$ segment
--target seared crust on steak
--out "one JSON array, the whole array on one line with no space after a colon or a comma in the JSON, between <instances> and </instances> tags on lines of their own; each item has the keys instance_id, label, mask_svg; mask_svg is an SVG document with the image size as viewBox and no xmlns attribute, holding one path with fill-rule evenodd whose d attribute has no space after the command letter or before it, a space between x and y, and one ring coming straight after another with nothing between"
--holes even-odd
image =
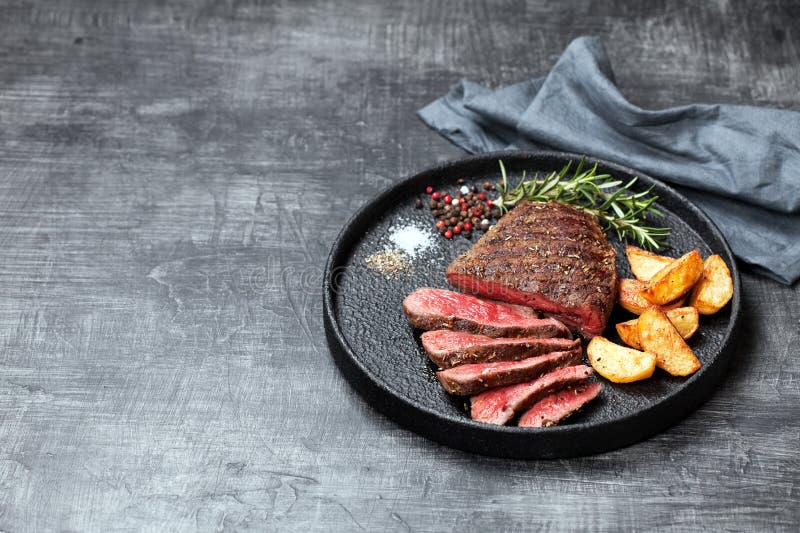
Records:
<instances>
[{"instance_id":1,"label":"seared crust on steak","mask_svg":"<svg viewBox=\"0 0 800 533\"><path fill-rule=\"evenodd\" d=\"M463 291L506 302L530 306L558 319L571 328L590 338L603 332L615 300L617 284L616 254L593 215L571 206L555 202L528 202L519 205L503 217L469 250L454 260L448 267L446 273L448 282Z\"/></svg>"},{"instance_id":2,"label":"seared crust on steak","mask_svg":"<svg viewBox=\"0 0 800 533\"><path fill-rule=\"evenodd\" d=\"M443 369L469 363L481 363L499 361L514 361L557 351L576 351L580 354L581 344L579 339L553 338L490 338L485 336L447 330L437 330L423 333L420 338L423 346L429 357L439 368Z\"/></svg>"},{"instance_id":3,"label":"seared crust on steak","mask_svg":"<svg viewBox=\"0 0 800 533\"><path fill-rule=\"evenodd\" d=\"M491 388L516 384L532 380L557 368L579 364L582 360L580 347L578 347L574 350L549 353L516 361L508 361L460 365L449 369L437 372L436 376L443 388L450 394L463 396L476 394Z\"/></svg>"},{"instance_id":4,"label":"seared crust on steak","mask_svg":"<svg viewBox=\"0 0 800 533\"><path fill-rule=\"evenodd\" d=\"M545 397L567 387L581 384L587 381L593 372L592 368L582 365L556 369L529 383L525 383L489 390L471 398L471 416L473 420L500 425L506 424L518 413L527 410Z\"/></svg>"},{"instance_id":5,"label":"seared crust on steak","mask_svg":"<svg viewBox=\"0 0 800 533\"><path fill-rule=\"evenodd\" d=\"M581 385L570 387L549 396L536 403L533 407L522 415L518 423L519 427L548 427L559 423L599 395L602 389L601 383L593 382Z\"/></svg>"}]
</instances>

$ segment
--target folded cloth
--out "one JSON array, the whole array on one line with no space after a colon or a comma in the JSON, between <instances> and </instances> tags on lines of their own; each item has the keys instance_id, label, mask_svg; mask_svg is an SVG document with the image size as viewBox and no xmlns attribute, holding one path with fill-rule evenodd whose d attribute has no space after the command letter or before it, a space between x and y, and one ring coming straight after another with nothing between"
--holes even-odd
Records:
<instances>
[{"instance_id":1,"label":"folded cloth","mask_svg":"<svg viewBox=\"0 0 800 533\"><path fill-rule=\"evenodd\" d=\"M695 104L654 111L641 109L628 102L616 87L610 63L602 44L594 38L580 37L572 42L546 77L536 78L493 91L463 79L447 94L417 112L426 124L471 153L515 149L555 149L579 153L618 162L669 182L707 212L725 235L735 255L756 270L788 285L800 278L800 112L726 104Z\"/></svg>"}]
</instances>

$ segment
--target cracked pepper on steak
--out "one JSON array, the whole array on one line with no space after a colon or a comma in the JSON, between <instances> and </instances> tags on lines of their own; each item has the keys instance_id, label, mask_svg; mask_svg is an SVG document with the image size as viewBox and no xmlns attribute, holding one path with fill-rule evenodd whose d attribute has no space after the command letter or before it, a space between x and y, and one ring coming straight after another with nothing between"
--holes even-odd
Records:
<instances>
[{"instance_id":1,"label":"cracked pepper on steak","mask_svg":"<svg viewBox=\"0 0 800 533\"><path fill-rule=\"evenodd\" d=\"M446 276L449 283L462 291L501 301L530 306L555 318L586 337L592 337L603 332L615 300L617 285L616 254L593 215L571 206L555 202L525 202L510 211L465 253L456 258L447 268Z\"/></svg>"}]
</instances>

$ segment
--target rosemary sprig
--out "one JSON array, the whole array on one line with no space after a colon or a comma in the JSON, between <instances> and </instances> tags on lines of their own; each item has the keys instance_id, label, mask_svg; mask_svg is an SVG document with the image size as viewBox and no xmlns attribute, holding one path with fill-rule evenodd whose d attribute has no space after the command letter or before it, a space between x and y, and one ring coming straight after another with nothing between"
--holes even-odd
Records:
<instances>
[{"instance_id":1,"label":"rosemary sprig","mask_svg":"<svg viewBox=\"0 0 800 533\"><path fill-rule=\"evenodd\" d=\"M632 238L642 247L650 249L658 249L664 245L663 240L670 235L670 228L643 225L646 215L664 216L653 204L659 197L651 194L653 186L639 193L633 193L629 190L637 180L636 176L626 184L608 174L597 174L597 164L585 171L583 158L570 177L567 177L572 163L567 164L558 172L553 172L541 178L538 173L532 179L527 179L524 171L521 180L515 187L510 187L506 170L503 161L499 161L503 181L496 185L501 196L494 202L503 214L517 204L524 201L555 201L572 205L595 215L607 229L614 229L620 239Z\"/></svg>"}]
</instances>

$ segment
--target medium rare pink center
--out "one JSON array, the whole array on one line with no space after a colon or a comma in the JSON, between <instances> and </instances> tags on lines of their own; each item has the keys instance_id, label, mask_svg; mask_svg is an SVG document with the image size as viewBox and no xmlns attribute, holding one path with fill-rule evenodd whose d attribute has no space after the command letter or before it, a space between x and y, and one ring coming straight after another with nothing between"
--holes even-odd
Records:
<instances>
[{"instance_id":1,"label":"medium rare pink center","mask_svg":"<svg viewBox=\"0 0 800 533\"><path fill-rule=\"evenodd\" d=\"M524 310L512 305L495 302L488 302L470 295L461 294L446 290L430 289L419 295L428 306L437 307L444 314L453 316L467 314L477 321L501 324L534 318L533 310Z\"/></svg>"}]
</instances>

